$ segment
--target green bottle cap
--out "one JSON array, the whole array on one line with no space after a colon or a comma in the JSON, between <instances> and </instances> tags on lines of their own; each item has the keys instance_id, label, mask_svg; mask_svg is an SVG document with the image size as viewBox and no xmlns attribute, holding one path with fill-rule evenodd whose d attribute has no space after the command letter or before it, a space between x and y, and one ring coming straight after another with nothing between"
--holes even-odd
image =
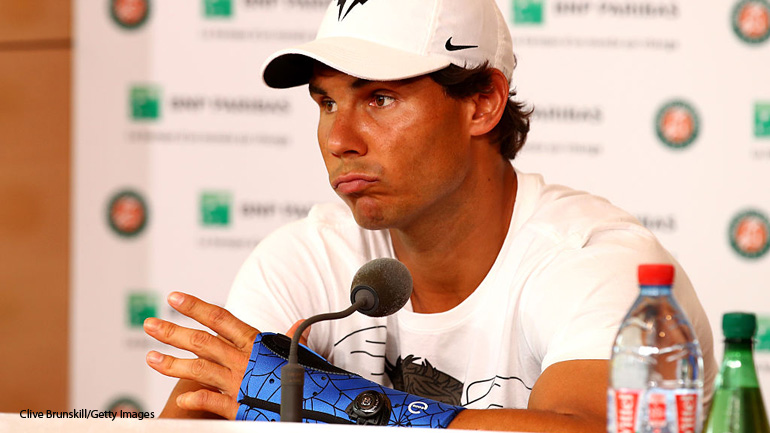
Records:
<instances>
[{"instance_id":1,"label":"green bottle cap","mask_svg":"<svg viewBox=\"0 0 770 433\"><path fill-rule=\"evenodd\" d=\"M723 314L722 327L725 338L732 339L748 339L753 338L756 330L756 316L752 313L736 312Z\"/></svg>"}]
</instances>

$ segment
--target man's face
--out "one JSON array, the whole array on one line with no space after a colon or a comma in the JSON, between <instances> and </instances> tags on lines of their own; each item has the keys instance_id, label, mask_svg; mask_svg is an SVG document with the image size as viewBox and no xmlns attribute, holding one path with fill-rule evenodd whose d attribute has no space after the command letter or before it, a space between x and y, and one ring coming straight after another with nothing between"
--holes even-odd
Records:
<instances>
[{"instance_id":1,"label":"man's face","mask_svg":"<svg viewBox=\"0 0 770 433\"><path fill-rule=\"evenodd\" d=\"M446 96L442 87L426 76L401 81L379 82L362 80L318 65L310 82L310 93L320 108L318 139L331 184L335 191L350 207L358 224L367 229L406 229L420 219L442 218L458 210L470 200L464 192L464 182L473 163L468 122L472 116L473 104L465 100L457 100Z\"/></svg>"}]
</instances>

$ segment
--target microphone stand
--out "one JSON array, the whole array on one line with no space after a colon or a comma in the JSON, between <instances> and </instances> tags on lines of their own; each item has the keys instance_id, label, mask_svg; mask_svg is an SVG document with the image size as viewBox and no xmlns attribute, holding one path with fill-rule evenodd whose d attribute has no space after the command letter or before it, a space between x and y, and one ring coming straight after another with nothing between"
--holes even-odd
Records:
<instances>
[{"instance_id":1,"label":"microphone stand","mask_svg":"<svg viewBox=\"0 0 770 433\"><path fill-rule=\"evenodd\" d=\"M320 314L309 318L302 322L292 336L289 355L287 364L281 368L281 394L280 417L280 422L302 422L302 405L304 390L304 367L300 366L298 362L298 350L299 340L303 332L311 325L320 321L340 319L349 316L354 312L368 303L367 298L357 298L355 302L348 308L340 312Z\"/></svg>"}]
</instances>

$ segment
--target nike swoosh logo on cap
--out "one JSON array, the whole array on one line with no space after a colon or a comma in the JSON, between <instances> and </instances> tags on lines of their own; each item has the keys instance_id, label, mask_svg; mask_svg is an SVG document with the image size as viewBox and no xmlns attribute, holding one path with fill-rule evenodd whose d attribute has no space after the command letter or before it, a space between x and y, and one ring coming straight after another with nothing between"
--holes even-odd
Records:
<instances>
[{"instance_id":1,"label":"nike swoosh logo on cap","mask_svg":"<svg viewBox=\"0 0 770 433\"><path fill-rule=\"evenodd\" d=\"M448 51L455 51L474 48L478 48L478 46L476 45L455 45L451 44L452 38L451 36L446 42L445 47Z\"/></svg>"}]
</instances>

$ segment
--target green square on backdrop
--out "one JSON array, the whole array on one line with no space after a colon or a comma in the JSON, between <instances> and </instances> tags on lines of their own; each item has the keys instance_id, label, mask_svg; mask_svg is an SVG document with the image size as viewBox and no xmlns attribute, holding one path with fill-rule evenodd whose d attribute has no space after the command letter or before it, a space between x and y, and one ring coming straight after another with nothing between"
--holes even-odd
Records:
<instances>
[{"instance_id":1,"label":"green square on backdrop","mask_svg":"<svg viewBox=\"0 0 770 433\"><path fill-rule=\"evenodd\" d=\"M541 24L543 21L543 16L544 0L514 0L513 5L513 22L521 24L529 23L530 24Z\"/></svg>"},{"instance_id":2,"label":"green square on backdrop","mask_svg":"<svg viewBox=\"0 0 770 433\"><path fill-rule=\"evenodd\" d=\"M160 91L158 88L151 86L133 86L130 91L131 111L131 115L133 119L156 119L160 117Z\"/></svg>"},{"instance_id":3,"label":"green square on backdrop","mask_svg":"<svg viewBox=\"0 0 770 433\"><path fill-rule=\"evenodd\" d=\"M755 122L754 133L756 137L770 137L770 102L757 102L755 105Z\"/></svg>"},{"instance_id":4,"label":"green square on backdrop","mask_svg":"<svg viewBox=\"0 0 770 433\"><path fill-rule=\"evenodd\" d=\"M232 14L232 0L204 0L204 12L206 17L230 17Z\"/></svg>"},{"instance_id":5,"label":"green square on backdrop","mask_svg":"<svg viewBox=\"0 0 770 433\"><path fill-rule=\"evenodd\" d=\"M138 327L142 327L145 320L150 317L157 317L158 311L158 306L159 302L156 293L142 291L140 292L132 292L128 294L127 305L129 326L133 328Z\"/></svg>"},{"instance_id":6,"label":"green square on backdrop","mask_svg":"<svg viewBox=\"0 0 770 433\"><path fill-rule=\"evenodd\" d=\"M200 197L200 205L201 223L205 226L226 226L230 224L230 212L232 201L232 197L230 193L226 192L203 192Z\"/></svg>"},{"instance_id":7,"label":"green square on backdrop","mask_svg":"<svg viewBox=\"0 0 770 433\"><path fill-rule=\"evenodd\" d=\"M757 331L755 337L755 351L770 352L770 315L761 315L757 314Z\"/></svg>"}]
</instances>

